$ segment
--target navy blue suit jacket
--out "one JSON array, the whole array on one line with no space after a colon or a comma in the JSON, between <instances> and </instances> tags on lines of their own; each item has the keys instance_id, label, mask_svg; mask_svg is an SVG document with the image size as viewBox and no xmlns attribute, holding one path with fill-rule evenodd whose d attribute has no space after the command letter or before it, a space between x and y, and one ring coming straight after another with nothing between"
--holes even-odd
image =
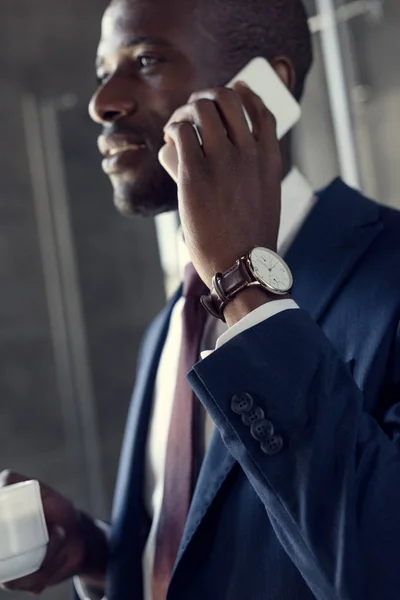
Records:
<instances>
[{"instance_id":1,"label":"navy blue suit jacket","mask_svg":"<svg viewBox=\"0 0 400 600\"><path fill-rule=\"evenodd\" d=\"M286 257L294 276L293 297L302 309L286 311L241 334L195 366L189 376L190 383L217 426L202 467L168 595L168 600L378 600L400 599L400 326L400 213L375 204L337 180L323 192ZM153 323L144 341L121 460L115 499L107 596L109 600L142 600L142 582L144 453L156 372L174 302L180 291ZM232 410L232 396L248 392L283 439L283 448L273 456L265 453L240 416Z\"/></svg>"}]
</instances>

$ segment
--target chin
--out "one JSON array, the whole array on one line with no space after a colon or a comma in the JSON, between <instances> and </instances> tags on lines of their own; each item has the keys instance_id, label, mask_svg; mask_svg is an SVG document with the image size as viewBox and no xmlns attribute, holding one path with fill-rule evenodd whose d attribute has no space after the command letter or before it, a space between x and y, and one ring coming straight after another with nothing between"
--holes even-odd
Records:
<instances>
[{"instance_id":1,"label":"chin","mask_svg":"<svg viewBox=\"0 0 400 600\"><path fill-rule=\"evenodd\" d=\"M114 202L115 206L120 213L125 216L134 216L138 215L148 217L152 217L165 212L173 211L178 209L177 191L177 187L172 178L164 170L161 166L152 173L140 178L136 176L128 171L112 175L111 180L114 192Z\"/></svg>"}]
</instances>

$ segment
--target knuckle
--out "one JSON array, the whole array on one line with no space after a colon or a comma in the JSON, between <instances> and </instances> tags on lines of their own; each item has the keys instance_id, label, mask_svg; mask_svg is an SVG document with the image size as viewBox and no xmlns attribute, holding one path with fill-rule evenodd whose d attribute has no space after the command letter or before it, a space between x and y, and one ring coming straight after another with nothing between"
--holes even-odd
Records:
<instances>
[{"instance_id":1,"label":"knuckle","mask_svg":"<svg viewBox=\"0 0 400 600\"><path fill-rule=\"evenodd\" d=\"M189 97L188 103L191 104L195 103L199 97L199 93L201 92L193 92ZM204 94L204 91L203 92Z\"/></svg>"},{"instance_id":2,"label":"knuckle","mask_svg":"<svg viewBox=\"0 0 400 600\"><path fill-rule=\"evenodd\" d=\"M174 129L175 127L176 131L180 133L181 132L186 130L189 125L189 123L185 121L179 121L174 124Z\"/></svg>"},{"instance_id":3,"label":"knuckle","mask_svg":"<svg viewBox=\"0 0 400 600\"><path fill-rule=\"evenodd\" d=\"M200 164L199 172L201 176L202 179L205 179L210 180L213 176L213 169L211 163L208 161L202 161Z\"/></svg>"},{"instance_id":4,"label":"knuckle","mask_svg":"<svg viewBox=\"0 0 400 600\"><path fill-rule=\"evenodd\" d=\"M201 117L201 115L212 110L214 110L214 101L209 98L198 98L193 104L194 110L197 115Z\"/></svg>"},{"instance_id":5,"label":"knuckle","mask_svg":"<svg viewBox=\"0 0 400 600\"><path fill-rule=\"evenodd\" d=\"M283 167L282 160L278 152L273 152L268 158L268 175L272 174L277 178L281 179L283 174Z\"/></svg>"},{"instance_id":6,"label":"knuckle","mask_svg":"<svg viewBox=\"0 0 400 600\"><path fill-rule=\"evenodd\" d=\"M259 157L259 153L256 144L251 141L244 147L243 155L243 159L246 165L252 165L256 163L258 163Z\"/></svg>"},{"instance_id":7,"label":"knuckle","mask_svg":"<svg viewBox=\"0 0 400 600\"><path fill-rule=\"evenodd\" d=\"M233 89L224 87L221 86L202 90L194 93L190 96L189 102L192 103L198 102L201 100L208 100L212 102L228 102L226 101L237 102L238 100L238 95Z\"/></svg>"},{"instance_id":8,"label":"knuckle","mask_svg":"<svg viewBox=\"0 0 400 600\"><path fill-rule=\"evenodd\" d=\"M198 182L209 181L212 179L213 175L213 170L212 166L210 162L205 160L206 161L200 161L197 166L195 177L196 178Z\"/></svg>"},{"instance_id":9,"label":"knuckle","mask_svg":"<svg viewBox=\"0 0 400 600\"><path fill-rule=\"evenodd\" d=\"M182 176L184 184L191 186L195 185L200 186L205 182L209 183L212 180L214 171L212 166L210 162L206 160L203 160L198 162L189 169L182 169Z\"/></svg>"},{"instance_id":10,"label":"knuckle","mask_svg":"<svg viewBox=\"0 0 400 600\"><path fill-rule=\"evenodd\" d=\"M227 152L225 159L225 163L224 165L228 172L230 173L234 172L238 169L239 165L239 158L236 152L234 151L229 151L231 152Z\"/></svg>"},{"instance_id":11,"label":"knuckle","mask_svg":"<svg viewBox=\"0 0 400 600\"><path fill-rule=\"evenodd\" d=\"M222 88L216 88L216 97L217 101L223 102L227 102L235 104L239 102L238 94L233 89L221 87Z\"/></svg>"},{"instance_id":12,"label":"knuckle","mask_svg":"<svg viewBox=\"0 0 400 600\"><path fill-rule=\"evenodd\" d=\"M282 176L283 172L283 165L281 155L277 152L275 155L273 163L273 166L276 172L281 176Z\"/></svg>"},{"instance_id":13,"label":"knuckle","mask_svg":"<svg viewBox=\"0 0 400 600\"><path fill-rule=\"evenodd\" d=\"M178 137L182 137L192 126L189 122L185 121L180 121L172 124L171 127L175 132Z\"/></svg>"},{"instance_id":14,"label":"knuckle","mask_svg":"<svg viewBox=\"0 0 400 600\"><path fill-rule=\"evenodd\" d=\"M205 98L212 98L212 90L210 89L204 89L192 93L189 98L188 103L189 104L193 104L197 103L200 99Z\"/></svg>"},{"instance_id":15,"label":"knuckle","mask_svg":"<svg viewBox=\"0 0 400 600\"><path fill-rule=\"evenodd\" d=\"M208 99L212 101L215 97L216 88L203 88L203 89L196 91L192 93L189 99L189 103L194 103L202 99Z\"/></svg>"}]
</instances>

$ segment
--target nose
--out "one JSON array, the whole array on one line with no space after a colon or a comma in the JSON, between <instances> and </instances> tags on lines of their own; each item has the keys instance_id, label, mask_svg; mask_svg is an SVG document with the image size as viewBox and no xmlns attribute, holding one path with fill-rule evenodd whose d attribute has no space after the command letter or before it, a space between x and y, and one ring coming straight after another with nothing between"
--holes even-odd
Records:
<instances>
[{"instance_id":1,"label":"nose","mask_svg":"<svg viewBox=\"0 0 400 600\"><path fill-rule=\"evenodd\" d=\"M96 91L91 100L89 106L89 114L93 121L103 125L115 122L123 118L136 111L137 105L136 100L133 98L131 86L127 86L113 77L112 77Z\"/></svg>"}]
</instances>

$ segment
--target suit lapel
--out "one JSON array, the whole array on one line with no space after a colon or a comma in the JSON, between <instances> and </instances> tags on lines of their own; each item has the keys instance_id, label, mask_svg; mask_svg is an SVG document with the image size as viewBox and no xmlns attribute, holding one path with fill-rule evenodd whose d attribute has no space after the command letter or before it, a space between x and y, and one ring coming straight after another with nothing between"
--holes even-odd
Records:
<instances>
[{"instance_id":1,"label":"suit lapel","mask_svg":"<svg viewBox=\"0 0 400 600\"><path fill-rule=\"evenodd\" d=\"M177 565L190 542L194 534L200 525L208 509L217 495L228 475L236 463L235 459L232 456L227 450L218 431L215 430L211 440L210 446L203 462L192 501L186 525L177 559Z\"/></svg>"},{"instance_id":2,"label":"suit lapel","mask_svg":"<svg viewBox=\"0 0 400 600\"><path fill-rule=\"evenodd\" d=\"M337 179L327 188L317 195L317 201L314 208L285 257L293 273L294 283L292 294L299 306L307 310L316 321L320 319L354 267L357 261L367 249L382 228L379 218L379 207L354 190L347 187L341 180Z\"/></svg>"},{"instance_id":3,"label":"suit lapel","mask_svg":"<svg viewBox=\"0 0 400 600\"><path fill-rule=\"evenodd\" d=\"M289 251L286 258L293 272L295 284L293 295L300 307L308 310L315 320L319 319L342 285L357 261L366 250L382 227L379 221L379 208L337 179L327 189L320 193L316 204ZM193 499L175 569L176 577L179 573L179 563L198 528L200 527L206 513L219 492L236 462L227 450L217 429L205 458Z\"/></svg>"},{"instance_id":4,"label":"suit lapel","mask_svg":"<svg viewBox=\"0 0 400 600\"><path fill-rule=\"evenodd\" d=\"M139 365L135 387L127 422L125 436L121 456L114 500L110 546L110 556L107 583L107 599L112 600L130 600L132 589L130 582L134 581L138 592L142 582L143 518L144 512L142 494L137 490L143 490L144 484L145 449L157 369L167 334L172 310L181 293L180 288L170 302L155 320L147 333L139 359Z\"/></svg>"}]
</instances>

